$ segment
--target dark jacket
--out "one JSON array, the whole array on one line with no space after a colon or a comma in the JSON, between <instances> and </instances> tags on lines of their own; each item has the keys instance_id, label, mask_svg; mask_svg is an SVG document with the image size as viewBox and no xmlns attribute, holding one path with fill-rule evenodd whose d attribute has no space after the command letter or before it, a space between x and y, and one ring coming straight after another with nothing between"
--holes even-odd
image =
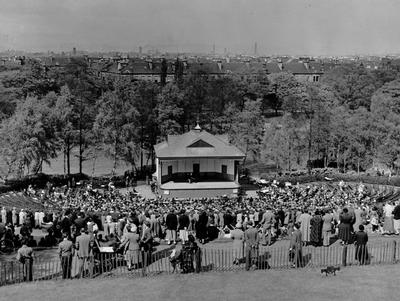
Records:
<instances>
[{"instance_id":1,"label":"dark jacket","mask_svg":"<svg viewBox=\"0 0 400 301\"><path fill-rule=\"evenodd\" d=\"M400 205L397 205L394 209L393 213L394 217L392 217L396 220L399 220L400 218Z\"/></svg>"},{"instance_id":2,"label":"dark jacket","mask_svg":"<svg viewBox=\"0 0 400 301\"><path fill-rule=\"evenodd\" d=\"M166 226L168 230L176 230L177 228L178 221L177 216L173 213L169 213L166 218Z\"/></svg>"},{"instance_id":3,"label":"dark jacket","mask_svg":"<svg viewBox=\"0 0 400 301\"><path fill-rule=\"evenodd\" d=\"M355 242L353 242L357 245L363 245L367 244L368 240L368 236L366 232L362 231L357 231L355 235Z\"/></svg>"},{"instance_id":4,"label":"dark jacket","mask_svg":"<svg viewBox=\"0 0 400 301\"><path fill-rule=\"evenodd\" d=\"M184 230L184 228L188 228L189 226L190 221L188 215L184 214L181 214L178 219L179 221L179 229L177 230Z\"/></svg>"}]
</instances>

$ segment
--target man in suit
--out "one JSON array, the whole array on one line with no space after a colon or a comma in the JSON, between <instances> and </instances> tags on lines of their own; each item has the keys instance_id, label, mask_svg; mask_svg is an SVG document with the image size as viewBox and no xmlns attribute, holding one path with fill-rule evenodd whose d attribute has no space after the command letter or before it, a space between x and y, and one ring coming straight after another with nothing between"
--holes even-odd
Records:
<instances>
[{"instance_id":1,"label":"man in suit","mask_svg":"<svg viewBox=\"0 0 400 301\"><path fill-rule=\"evenodd\" d=\"M92 276L93 270L93 255L92 250L94 242L93 237L89 235L86 232L85 228L81 228L81 233L76 239L76 248L77 252L76 253L78 258L79 276L79 277L83 277L84 276L85 266L88 266L89 274L90 278Z\"/></svg>"},{"instance_id":2,"label":"man in suit","mask_svg":"<svg viewBox=\"0 0 400 301\"><path fill-rule=\"evenodd\" d=\"M292 263L292 267L301 267L302 265L302 234L300 230L300 226L297 222L294 225L294 230L291 236L290 242L289 253L289 258Z\"/></svg>"},{"instance_id":3,"label":"man in suit","mask_svg":"<svg viewBox=\"0 0 400 301\"><path fill-rule=\"evenodd\" d=\"M67 279L71 278L72 259L73 251L73 243L68 238L68 233L63 233L63 241L59 243L58 251L61 263L61 264L63 279Z\"/></svg>"},{"instance_id":4,"label":"man in suit","mask_svg":"<svg viewBox=\"0 0 400 301\"><path fill-rule=\"evenodd\" d=\"M188 230L189 224L190 222L189 217L184 209L182 209L180 214L178 218L178 224L179 236L181 240L182 245L184 245L188 240Z\"/></svg>"},{"instance_id":5,"label":"man in suit","mask_svg":"<svg viewBox=\"0 0 400 301\"><path fill-rule=\"evenodd\" d=\"M364 265L367 261L368 259L368 252L367 248L368 236L366 232L364 232L364 227L363 225L359 225L359 231L355 233L355 247L356 245L355 254L356 260L359 261L360 265Z\"/></svg>"},{"instance_id":6,"label":"man in suit","mask_svg":"<svg viewBox=\"0 0 400 301\"><path fill-rule=\"evenodd\" d=\"M274 225L275 221L275 217L273 213L269 207L263 215L260 223L262 226L263 231L262 232L263 245L268 245L268 247L271 243L272 237L272 226Z\"/></svg>"},{"instance_id":7,"label":"man in suit","mask_svg":"<svg viewBox=\"0 0 400 301\"><path fill-rule=\"evenodd\" d=\"M247 224L248 229L245 231L244 236L245 243L246 247L246 270L249 270L251 266L254 270L256 268L258 255L259 247L259 236L258 231L257 229L253 227L253 222L249 221Z\"/></svg>"},{"instance_id":8,"label":"man in suit","mask_svg":"<svg viewBox=\"0 0 400 301\"><path fill-rule=\"evenodd\" d=\"M171 210L166 217L166 226L167 230L166 231L166 236L167 242L170 246L172 240L175 245L176 243L176 232L178 224L178 219L172 208Z\"/></svg>"}]
</instances>

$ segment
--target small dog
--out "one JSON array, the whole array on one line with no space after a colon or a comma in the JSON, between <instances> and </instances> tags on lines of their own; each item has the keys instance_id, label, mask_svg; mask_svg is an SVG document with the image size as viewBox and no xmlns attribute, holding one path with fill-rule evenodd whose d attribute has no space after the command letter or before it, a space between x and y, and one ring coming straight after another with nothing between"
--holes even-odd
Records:
<instances>
[{"instance_id":1,"label":"small dog","mask_svg":"<svg viewBox=\"0 0 400 301\"><path fill-rule=\"evenodd\" d=\"M329 275L327 274L332 274L336 276L336 271L340 271L340 267L328 266L327 268L323 269L321 269L321 273L325 273L327 277Z\"/></svg>"}]
</instances>

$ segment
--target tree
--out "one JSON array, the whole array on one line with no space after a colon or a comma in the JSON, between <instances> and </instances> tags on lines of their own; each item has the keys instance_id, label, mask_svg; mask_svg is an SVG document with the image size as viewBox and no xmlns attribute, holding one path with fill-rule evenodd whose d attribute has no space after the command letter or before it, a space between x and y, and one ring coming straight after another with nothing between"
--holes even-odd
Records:
<instances>
[{"instance_id":1,"label":"tree","mask_svg":"<svg viewBox=\"0 0 400 301\"><path fill-rule=\"evenodd\" d=\"M247 159L249 155L253 159L257 159L260 154L260 148L262 140L264 125L261 108L261 101L250 101L246 101L243 111L239 112L236 117L233 121L230 129L229 136L232 144L234 144L245 153Z\"/></svg>"},{"instance_id":2,"label":"tree","mask_svg":"<svg viewBox=\"0 0 400 301\"><path fill-rule=\"evenodd\" d=\"M62 147L63 153L66 160L67 174L70 175L71 171L71 167L70 160L71 152L76 142L76 132L73 126L78 116L74 110L73 103L73 96L70 92L67 86L63 86L54 106L53 105L52 112L54 121L53 121L55 128L57 138Z\"/></svg>"},{"instance_id":3,"label":"tree","mask_svg":"<svg viewBox=\"0 0 400 301\"><path fill-rule=\"evenodd\" d=\"M2 147L1 152L6 161L9 166L9 171L15 171L18 175L22 175L26 167L28 172L33 171L35 174L41 170L43 162L50 164L49 159L56 157L59 147L55 135L54 127L52 123L51 112L48 106L41 100L37 98L29 97L23 102L18 104L15 114L3 123L1 129Z\"/></svg>"},{"instance_id":4,"label":"tree","mask_svg":"<svg viewBox=\"0 0 400 301\"><path fill-rule=\"evenodd\" d=\"M349 109L354 110L361 106L369 109L372 95L377 88L378 83L374 75L363 66L354 64L343 64L325 73L322 78L322 82L332 87L334 90L339 100L341 105L346 105Z\"/></svg>"},{"instance_id":5,"label":"tree","mask_svg":"<svg viewBox=\"0 0 400 301\"><path fill-rule=\"evenodd\" d=\"M122 158L131 157L128 146L134 139L135 132L137 125L137 121L138 113L131 103L128 99L119 98L117 92L108 91L99 100L97 104L98 108L98 113L94 125L94 132L100 137L107 155L113 158L113 168L112 173L114 176L116 169L118 160ZM130 163L134 165L134 161Z\"/></svg>"},{"instance_id":6,"label":"tree","mask_svg":"<svg viewBox=\"0 0 400 301\"><path fill-rule=\"evenodd\" d=\"M385 163L389 168L393 168L400 157L400 145L399 141L400 135L400 80L395 80L387 83L375 92L371 99L371 113L375 121L374 123L375 127L374 131L375 135L375 152L374 156L379 163Z\"/></svg>"},{"instance_id":7,"label":"tree","mask_svg":"<svg viewBox=\"0 0 400 301\"><path fill-rule=\"evenodd\" d=\"M177 134L181 132L182 126L179 122L180 122L183 114L183 107L184 93L179 90L178 86L172 83L169 83L163 88L158 96L157 107L157 121L161 138L166 138L170 134Z\"/></svg>"},{"instance_id":8,"label":"tree","mask_svg":"<svg viewBox=\"0 0 400 301\"><path fill-rule=\"evenodd\" d=\"M103 85L89 73L87 63L82 59L76 58L72 58L70 62L65 66L64 77L64 82L68 87L72 95L71 103L73 107L73 114L78 117L74 121L73 126L77 133L77 145L79 149L78 153L79 165L79 173L82 174L82 167L83 163L87 158L85 153L93 142L93 135L92 131L94 122L97 112L96 100L99 98L102 92Z\"/></svg>"}]
</instances>

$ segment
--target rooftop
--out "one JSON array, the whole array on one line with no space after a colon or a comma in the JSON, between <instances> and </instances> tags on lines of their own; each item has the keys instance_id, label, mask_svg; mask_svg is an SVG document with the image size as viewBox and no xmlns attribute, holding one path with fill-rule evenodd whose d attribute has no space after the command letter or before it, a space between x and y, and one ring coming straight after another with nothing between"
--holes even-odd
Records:
<instances>
[{"instance_id":1,"label":"rooftop","mask_svg":"<svg viewBox=\"0 0 400 301\"><path fill-rule=\"evenodd\" d=\"M213 135L204 130L196 129L181 135L169 135L167 141L162 142L154 146L157 158L161 158L165 159L170 158L235 158L241 159L245 157L245 154L236 147L228 142L227 136L223 135Z\"/></svg>"}]
</instances>

